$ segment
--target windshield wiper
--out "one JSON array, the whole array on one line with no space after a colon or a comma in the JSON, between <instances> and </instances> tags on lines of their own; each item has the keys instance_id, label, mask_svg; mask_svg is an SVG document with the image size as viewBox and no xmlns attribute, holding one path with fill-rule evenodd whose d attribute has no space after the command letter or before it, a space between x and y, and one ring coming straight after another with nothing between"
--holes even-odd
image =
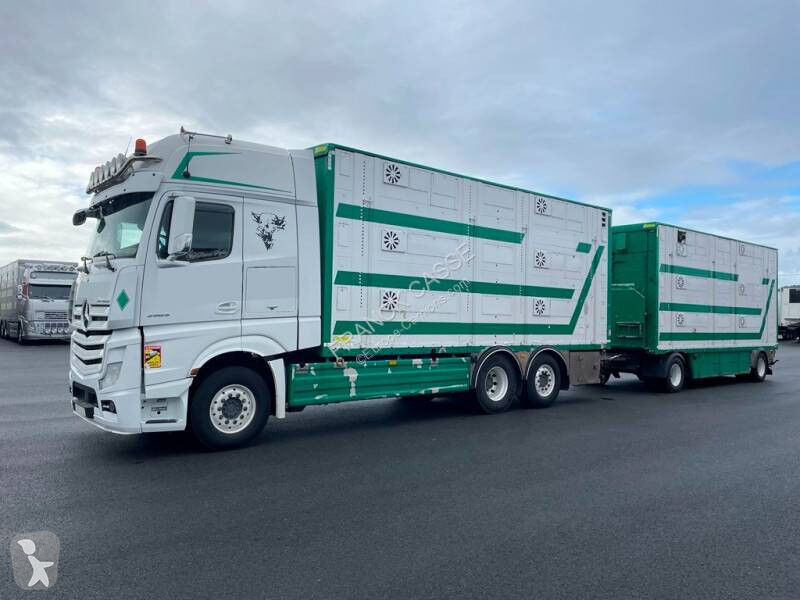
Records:
<instances>
[{"instance_id":1,"label":"windshield wiper","mask_svg":"<svg viewBox=\"0 0 800 600\"><path fill-rule=\"evenodd\" d=\"M106 267L113 272L117 269L111 264L110 258L116 258L116 254L106 251L102 251L93 255L93 258L101 257L105 257L106 261Z\"/></svg>"}]
</instances>

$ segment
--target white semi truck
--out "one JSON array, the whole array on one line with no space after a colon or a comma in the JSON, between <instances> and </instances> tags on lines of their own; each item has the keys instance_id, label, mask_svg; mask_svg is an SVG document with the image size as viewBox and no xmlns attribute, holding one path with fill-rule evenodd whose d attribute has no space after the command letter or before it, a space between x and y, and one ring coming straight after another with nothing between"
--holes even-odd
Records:
<instances>
[{"instance_id":1,"label":"white semi truck","mask_svg":"<svg viewBox=\"0 0 800 600\"><path fill-rule=\"evenodd\" d=\"M779 322L778 331L780 339L791 340L796 340L800 341L800 285L783 286L779 290Z\"/></svg>"},{"instance_id":2,"label":"white semi truck","mask_svg":"<svg viewBox=\"0 0 800 600\"><path fill-rule=\"evenodd\" d=\"M76 285L70 366L71 404L78 417L111 432L132 433L191 429L203 444L216 449L244 444L257 435L271 415L280 419L307 406L347 401L471 391L484 413L503 412L517 396L530 406L548 407L568 385L599 382L602 350L607 344L610 210L485 181L334 144L294 151L182 130L149 146L139 139L133 156L119 156L93 172L86 192L93 194L89 207L75 213L73 224L92 223L92 239Z\"/></svg>"},{"instance_id":3,"label":"white semi truck","mask_svg":"<svg viewBox=\"0 0 800 600\"><path fill-rule=\"evenodd\" d=\"M15 339L20 344L30 340L59 340L66 341L70 339L70 322L68 306L72 285L76 276L76 263L56 261L18 259L0 268L0 337Z\"/></svg>"}]
</instances>

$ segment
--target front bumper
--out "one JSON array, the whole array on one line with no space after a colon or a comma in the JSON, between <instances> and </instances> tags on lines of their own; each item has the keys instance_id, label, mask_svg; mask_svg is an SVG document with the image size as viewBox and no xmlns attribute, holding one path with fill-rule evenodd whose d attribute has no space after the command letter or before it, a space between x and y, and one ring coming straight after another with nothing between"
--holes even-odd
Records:
<instances>
[{"instance_id":1,"label":"front bumper","mask_svg":"<svg viewBox=\"0 0 800 600\"><path fill-rule=\"evenodd\" d=\"M186 428L188 392L192 380L188 378L157 385L142 387L141 338L137 329L129 329L110 332L103 349L92 356L99 356L88 365L74 353L79 349L72 346L69 376L70 406L74 414L86 422L107 431L122 434L182 430ZM109 373L109 361L113 364L120 363L116 381L110 383L104 379Z\"/></svg>"},{"instance_id":2,"label":"front bumper","mask_svg":"<svg viewBox=\"0 0 800 600\"><path fill-rule=\"evenodd\" d=\"M63 322L37 321L28 321L23 324L23 337L27 340L51 340L70 341L71 330L69 323Z\"/></svg>"}]
</instances>

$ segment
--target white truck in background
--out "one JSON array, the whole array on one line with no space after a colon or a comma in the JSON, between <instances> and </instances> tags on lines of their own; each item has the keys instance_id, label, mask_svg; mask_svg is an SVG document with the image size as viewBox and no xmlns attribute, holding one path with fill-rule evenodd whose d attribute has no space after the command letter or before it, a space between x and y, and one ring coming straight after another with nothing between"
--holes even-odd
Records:
<instances>
[{"instance_id":1,"label":"white truck in background","mask_svg":"<svg viewBox=\"0 0 800 600\"><path fill-rule=\"evenodd\" d=\"M118 156L93 172L86 192L93 195L89 206L73 215L75 226L90 220L94 233L76 285L70 363L71 407L77 416L109 432L134 433L191 429L202 443L215 449L242 445L257 435L271 415L280 419L309 405L378 398L441 394L471 390L482 412L501 413L518 397L528 406L548 407L568 385L599 382L602 349L608 344L607 318L610 210L464 176L334 144L294 151L182 130L149 146L139 139L133 156Z\"/></svg>"},{"instance_id":2,"label":"white truck in background","mask_svg":"<svg viewBox=\"0 0 800 600\"><path fill-rule=\"evenodd\" d=\"M15 339L20 344L30 340L57 340L68 341L70 337L69 301L73 283L76 277L76 263L59 261L33 260L18 259L0 268L0 337Z\"/></svg>"},{"instance_id":3,"label":"white truck in background","mask_svg":"<svg viewBox=\"0 0 800 600\"><path fill-rule=\"evenodd\" d=\"M779 308L779 321L778 330L779 338L785 340L796 340L800 342L800 285L790 285L779 288L778 304Z\"/></svg>"}]
</instances>

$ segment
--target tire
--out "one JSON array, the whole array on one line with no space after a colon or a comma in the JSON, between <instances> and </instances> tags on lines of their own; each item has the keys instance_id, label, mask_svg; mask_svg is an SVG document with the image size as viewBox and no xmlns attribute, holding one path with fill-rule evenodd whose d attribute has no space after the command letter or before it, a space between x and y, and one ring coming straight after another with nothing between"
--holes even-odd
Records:
<instances>
[{"instance_id":1,"label":"tire","mask_svg":"<svg viewBox=\"0 0 800 600\"><path fill-rule=\"evenodd\" d=\"M676 393L682 390L686 381L686 365L682 357L676 355L671 357L667 363L666 368L666 375L661 382L662 390L668 393Z\"/></svg>"},{"instance_id":2,"label":"tire","mask_svg":"<svg viewBox=\"0 0 800 600\"><path fill-rule=\"evenodd\" d=\"M0 321L0 339L3 339L7 337L6 330L6 326L5 321Z\"/></svg>"},{"instance_id":3,"label":"tire","mask_svg":"<svg viewBox=\"0 0 800 600\"><path fill-rule=\"evenodd\" d=\"M750 380L756 382L762 382L766 379L768 367L768 361L765 353L760 352L756 360L756 366L752 368L749 377Z\"/></svg>"},{"instance_id":4,"label":"tire","mask_svg":"<svg viewBox=\"0 0 800 600\"><path fill-rule=\"evenodd\" d=\"M265 426L272 408L272 395L268 385L260 375L251 369L238 366L229 366L211 374L201 382L193 394L189 411L191 428L198 441L209 449L228 449L242 446L253 440ZM212 420L212 403L215 416Z\"/></svg>"},{"instance_id":5,"label":"tire","mask_svg":"<svg viewBox=\"0 0 800 600\"><path fill-rule=\"evenodd\" d=\"M605 386L608 382L610 380L611 374L610 372L602 372L600 376L598 385L603 386Z\"/></svg>"},{"instance_id":6,"label":"tire","mask_svg":"<svg viewBox=\"0 0 800 600\"><path fill-rule=\"evenodd\" d=\"M557 398L560 391L562 375L559 363L554 357L548 354L542 354L535 358L529 370L525 385L525 392L524 400L526 405L535 408L546 408L552 405Z\"/></svg>"},{"instance_id":7,"label":"tire","mask_svg":"<svg viewBox=\"0 0 800 600\"><path fill-rule=\"evenodd\" d=\"M475 398L480 409L487 414L494 414L504 412L510 408L517 394L518 386L518 372L516 366L510 358L503 354L497 353L487 358L481 366L475 379Z\"/></svg>"}]
</instances>

